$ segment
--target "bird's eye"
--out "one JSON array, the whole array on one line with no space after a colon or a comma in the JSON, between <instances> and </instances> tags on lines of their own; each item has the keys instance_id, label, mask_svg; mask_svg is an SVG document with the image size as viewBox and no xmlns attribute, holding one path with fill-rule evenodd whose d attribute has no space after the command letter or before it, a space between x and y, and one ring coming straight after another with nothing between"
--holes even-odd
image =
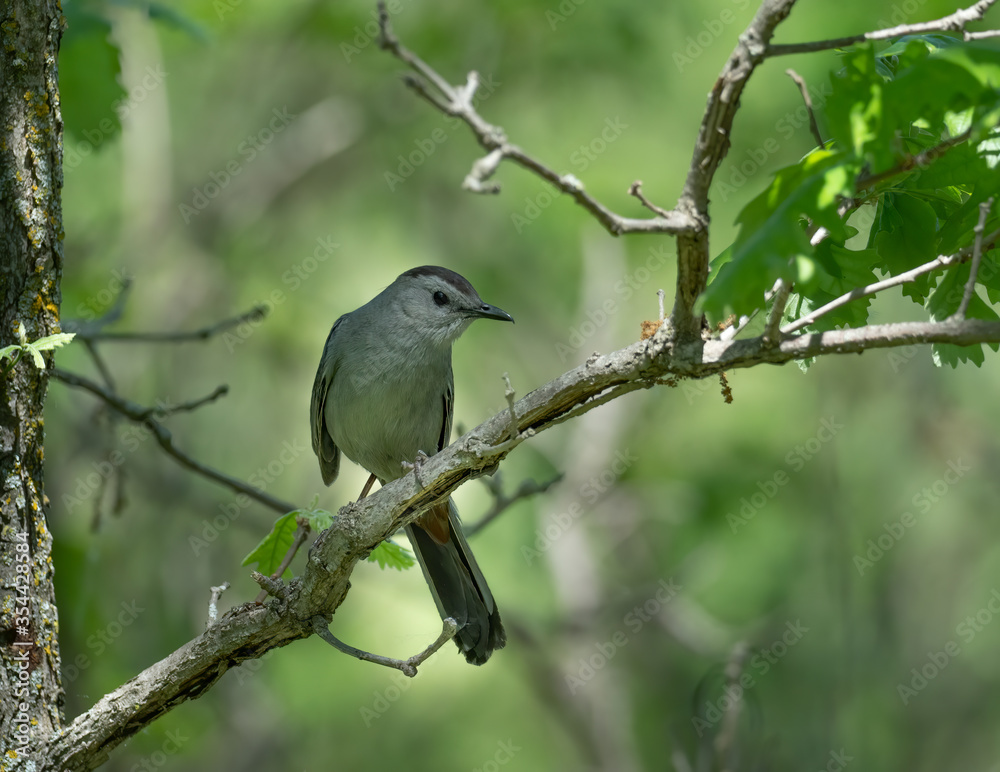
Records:
<instances>
[{"instance_id":1,"label":"bird's eye","mask_svg":"<svg viewBox=\"0 0 1000 772\"><path fill-rule=\"evenodd\" d=\"M444 292L440 291L436 291L433 295L433 299L437 305L442 306L446 305L449 301L448 296Z\"/></svg>"}]
</instances>

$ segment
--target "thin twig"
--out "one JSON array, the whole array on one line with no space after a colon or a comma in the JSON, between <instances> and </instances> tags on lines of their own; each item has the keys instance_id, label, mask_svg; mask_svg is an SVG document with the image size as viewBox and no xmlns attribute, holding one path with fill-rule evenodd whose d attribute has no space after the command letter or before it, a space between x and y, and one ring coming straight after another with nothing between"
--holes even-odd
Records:
<instances>
[{"instance_id":1,"label":"thin twig","mask_svg":"<svg viewBox=\"0 0 1000 772\"><path fill-rule=\"evenodd\" d=\"M106 387L111 390L116 390L115 381L104 359L100 354L93 340L85 337L81 339L85 348L90 355Z\"/></svg>"},{"instance_id":2,"label":"thin twig","mask_svg":"<svg viewBox=\"0 0 1000 772\"><path fill-rule=\"evenodd\" d=\"M158 417L166 417L181 412L188 412L210 403L223 396L227 395L229 390L228 385L222 384L216 388L213 392L201 398L174 405L170 405L162 404L150 409L150 415L154 415Z\"/></svg>"},{"instance_id":3,"label":"thin twig","mask_svg":"<svg viewBox=\"0 0 1000 772\"><path fill-rule=\"evenodd\" d=\"M662 288L657 290L658 304L658 318L661 324L665 319L665 309L664 304L665 296L665 292Z\"/></svg>"},{"instance_id":4,"label":"thin twig","mask_svg":"<svg viewBox=\"0 0 1000 772\"><path fill-rule=\"evenodd\" d=\"M758 307L749 314L741 316L734 324L723 329L719 336L719 340L724 341L728 341L732 340L738 335L745 330L762 309ZM770 302L780 285L776 282L772 289L767 291L764 296L765 303ZM787 297L784 302L787 303Z\"/></svg>"},{"instance_id":5,"label":"thin twig","mask_svg":"<svg viewBox=\"0 0 1000 772\"><path fill-rule=\"evenodd\" d=\"M496 171L504 156L501 149L495 149L482 158L474 162L472 168L463 182L463 188L477 193L490 194L498 194L502 187L497 183L486 184L486 180L490 178Z\"/></svg>"},{"instance_id":6,"label":"thin twig","mask_svg":"<svg viewBox=\"0 0 1000 772\"><path fill-rule=\"evenodd\" d=\"M661 216L666 217L670 216L669 212L651 202L642 192L642 180L635 180L628 189L628 193L638 199L644 207Z\"/></svg>"},{"instance_id":7,"label":"thin twig","mask_svg":"<svg viewBox=\"0 0 1000 772\"><path fill-rule=\"evenodd\" d=\"M799 89L808 113L811 131L819 147L823 147L825 143L820 132L818 124L815 116L810 94L805 80L793 69L789 68L786 73L795 83Z\"/></svg>"},{"instance_id":8,"label":"thin twig","mask_svg":"<svg viewBox=\"0 0 1000 772\"><path fill-rule=\"evenodd\" d=\"M514 400L515 392L513 388L509 377L509 373L505 372L503 378L505 385L505 390L504 395L508 408L509 422L509 427L504 439L512 439L516 437L518 433L518 427L517 418L514 406Z\"/></svg>"},{"instance_id":9,"label":"thin twig","mask_svg":"<svg viewBox=\"0 0 1000 772\"><path fill-rule=\"evenodd\" d=\"M985 224L993 204L993 196L979 205L979 218L974 230L975 237L973 246L972 261L969 275L960 305L954 316L958 320L965 320L971 299L975 291L975 287L981 262L983 249L983 239L985 228Z\"/></svg>"},{"instance_id":10,"label":"thin twig","mask_svg":"<svg viewBox=\"0 0 1000 772\"><path fill-rule=\"evenodd\" d=\"M980 0L970 6L937 20L912 24L903 24L898 26L851 36L808 43L769 45L765 54L769 57L841 48L865 41L885 40L909 35L922 34L930 32L957 31L963 32L966 40L984 37L983 33L969 33L964 31L966 23L981 20L986 12L998 0Z\"/></svg>"},{"instance_id":11,"label":"thin twig","mask_svg":"<svg viewBox=\"0 0 1000 772\"><path fill-rule=\"evenodd\" d=\"M115 299L113 304L104 315L94 320L73 319L63 320L60 325L64 331L76 333L79 338L87 338L104 327L119 320L124 312L129 293L133 285L132 277L124 276L121 289Z\"/></svg>"},{"instance_id":12,"label":"thin twig","mask_svg":"<svg viewBox=\"0 0 1000 772\"><path fill-rule=\"evenodd\" d=\"M532 479L524 479L515 491L508 496L502 492L502 476L499 472L491 477L485 477L481 478L489 489L494 499L492 506L483 517L476 522L463 528L465 535L471 537L483 529L515 503L523 499L545 492L565 476L561 472L545 482L539 483Z\"/></svg>"},{"instance_id":13,"label":"thin twig","mask_svg":"<svg viewBox=\"0 0 1000 772\"><path fill-rule=\"evenodd\" d=\"M280 578L276 579L263 574L255 570L251 570L251 577L258 585L262 587L266 595L270 595L279 599L285 599L289 593L289 586L284 583Z\"/></svg>"},{"instance_id":14,"label":"thin twig","mask_svg":"<svg viewBox=\"0 0 1000 772\"><path fill-rule=\"evenodd\" d=\"M783 279L779 278L772 289L773 304L762 336L766 344L773 345L780 343L781 339L780 325L791 290L791 285Z\"/></svg>"},{"instance_id":15,"label":"thin twig","mask_svg":"<svg viewBox=\"0 0 1000 772\"><path fill-rule=\"evenodd\" d=\"M738 318L734 319L732 323L722 329L719 334L719 341L731 341L744 330L757 315L761 308L756 308L750 314L742 315Z\"/></svg>"},{"instance_id":16,"label":"thin twig","mask_svg":"<svg viewBox=\"0 0 1000 772\"><path fill-rule=\"evenodd\" d=\"M327 621L322 616L316 616L312 619L314 632L332 646L343 653L361 660L400 670L407 676L412 678L416 676L418 667L446 643L453 638L459 628L456 621L450 617L443 619L443 629L437 640L420 653L405 660L400 660L370 653L350 646L340 641L330 632Z\"/></svg>"},{"instance_id":17,"label":"thin twig","mask_svg":"<svg viewBox=\"0 0 1000 772\"><path fill-rule=\"evenodd\" d=\"M245 323L255 322L264 318L268 312L268 306L259 305L245 313L193 331L155 332L105 332L100 329L89 328L86 326L78 327L73 319L68 322L67 330L76 332L79 339L94 341L119 342L174 343L207 339Z\"/></svg>"},{"instance_id":18,"label":"thin twig","mask_svg":"<svg viewBox=\"0 0 1000 772\"><path fill-rule=\"evenodd\" d=\"M221 585L211 587L211 594L208 612L208 619L206 625L206 629L214 624L218 618L218 602L222 594L230 587L230 583L227 581Z\"/></svg>"},{"instance_id":19,"label":"thin twig","mask_svg":"<svg viewBox=\"0 0 1000 772\"><path fill-rule=\"evenodd\" d=\"M649 219L628 218L618 215L587 193L582 183L573 175L561 175L508 141L504 130L487 122L472 105L470 84L476 81L471 75L465 87L454 87L416 54L404 46L395 35L385 3L381 0L378 4L380 32L379 45L416 72L418 76L404 76L405 84L439 111L458 118L468 125L488 155L478 161L466 179L465 187L476 192L496 193L500 188L496 185L484 186L483 181L495 171L501 160L507 159L540 177L571 197L591 214L613 235L628 233L682 233L698 228L698 221L683 210L664 211L660 216Z\"/></svg>"},{"instance_id":20,"label":"thin twig","mask_svg":"<svg viewBox=\"0 0 1000 772\"><path fill-rule=\"evenodd\" d=\"M811 324L824 315L862 297L875 294L889 288L915 280L919 276L959 264L972 257L973 247L967 247L950 256L940 256L929 262L905 272L881 281L853 289L809 314L785 326L780 332L785 335L801 329ZM1000 228L982 240L988 247L1000 239Z\"/></svg>"},{"instance_id":21,"label":"thin twig","mask_svg":"<svg viewBox=\"0 0 1000 772\"><path fill-rule=\"evenodd\" d=\"M54 368L49 371L52 377L68 385L86 390L105 401L109 406L130 419L147 427L165 452L183 466L209 479L257 501L282 513L295 509L294 505L276 498L257 488L236 478L227 475L197 461L189 455L174 446L171 432L152 416L157 415L158 408L148 408L123 398L92 381L76 374Z\"/></svg>"},{"instance_id":22,"label":"thin twig","mask_svg":"<svg viewBox=\"0 0 1000 772\"><path fill-rule=\"evenodd\" d=\"M311 527L307 518L299 517L296 520L298 526L293 538L292 542L278 567L269 577L273 580L280 580L283 574L288 568L298 551L305 542L311 530ZM267 590L263 589L259 595L255 598L255 603L260 604L264 601L268 594Z\"/></svg>"},{"instance_id":23,"label":"thin twig","mask_svg":"<svg viewBox=\"0 0 1000 772\"><path fill-rule=\"evenodd\" d=\"M859 178L856 183L857 190L862 191L870 189L888 180L917 168L923 169L942 156L950 149L963 143L971 137L971 128L961 134L951 137L932 147L927 149L916 155L907 156L897 166L877 174Z\"/></svg>"}]
</instances>

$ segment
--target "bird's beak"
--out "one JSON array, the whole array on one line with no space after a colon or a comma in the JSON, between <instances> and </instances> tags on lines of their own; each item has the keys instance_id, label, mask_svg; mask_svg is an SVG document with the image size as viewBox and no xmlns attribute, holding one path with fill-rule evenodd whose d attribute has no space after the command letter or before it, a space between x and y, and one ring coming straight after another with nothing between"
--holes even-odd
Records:
<instances>
[{"instance_id":1,"label":"bird's beak","mask_svg":"<svg viewBox=\"0 0 1000 772\"><path fill-rule=\"evenodd\" d=\"M473 317L480 318L494 319L494 320L514 322L513 316L498 307L484 303L478 308L471 309L470 313Z\"/></svg>"}]
</instances>

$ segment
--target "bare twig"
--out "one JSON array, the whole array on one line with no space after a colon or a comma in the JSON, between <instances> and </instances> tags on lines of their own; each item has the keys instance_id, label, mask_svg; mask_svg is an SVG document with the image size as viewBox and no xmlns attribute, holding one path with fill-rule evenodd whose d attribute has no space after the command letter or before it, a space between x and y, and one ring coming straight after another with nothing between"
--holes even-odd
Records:
<instances>
[{"instance_id":1,"label":"bare twig","mask_svg":"<svg viewBox=\"0 0 1000 772\"><path fill-rule=\"evenodd\" d=\"M963 32L966 40L976 39L993 35L965 32L965 27L969 22L981 20L986 12L998 0L981 0L970 6L933 21L910 24L903 24L893 27L846 37L808 43L773 45L767 47L766 55L770 57L776 56L841 48L865 41L885 40L904 36L933 32L956 31Z\"/></svg>"},{"instance_id":2,"label":"bare twig","mask_svg":"<svg viewBox=\"0 0 1000 772\"><path fill-rule=\"evenodd\" d=\"M507 140L505 131L482 118L471 103L477 80L471 73L465 87L454 87L416 54L401 44L393 30L385 3L379 0L380 46L419 74L403 78L406 85L441 112L461 119L471 128L479 143L489 154L477 162L465 181L465 187L476 192L496 193L500 188L496 185L483 185L484 180L491 176L503 158L507 159L547 181L587 210L613 235L628 233L681 233L696 227L697 221L681 210L667 211L655 218L639 219L620 216L588 194L579 180L571 175L561 175Z\"/></svg>"},{"instance_id":3,"label":"bare twig","mask_svg":"<svg viewBox=\"0 0 1000 772\"><path fill-rule=\"evenodd\" d=\"M67 331L76 332L79 339L90 341L115 342L174 343L207 339L245 323L257 322L268 314L268 306L259 305L245 313L193 331L153 332L105 332L101 329L84 324L80 325L74 320L69 320L65 326Z\"/></svg>"},{"instance_id":4,"label":"bare twig","mask_svg":"<svg viewBox=\"0 0 1000 772\"><path fill-rule=\"evenodd\" d=\"M486 184L485 181L495 173L504 156L502 149L495 149L474 163L471 170L463 182L463 188L477 193L496 194L500 192L501 186L497 183Z\"/></svg>"},{"instance_id":5,"label":"bare twig","mask_svg":"<svg viewBox=\"0 0 1000 772\"><path fill-rule=\"evenodd\" d=\"M983 239L985 228L985 224L993 204L993 196L979 205L979 218L974 230L975 237L972 254L972 264L970 268L970 272L959 308L954 316L959 320L965 319L971 299L974 293L983 251Z\"/></svg>"},{"instance_id":6,"label":"bare twig","mask_svg":"<svg viewBox=\"0 0 1000 772\"><path fill-rule=\"evenodd\" d=\"M251 573L251 577L263 590L266 595L270 595L281 600L287 599L289 593L289 587L279 578L275 578L263 574L258 571L254 570ZM257 603L258 606L262 604Z\"/></svg>"},{"instance_id":7,"label":"bare twig","mask_svg":"<svg viewBox=\"0 0 1000 772\"><path fill-rule=\"evenodd\" d=\"M208 612L208 619L206 624L206 628L212 626L218 620L218 602L222 594L230 587L230 583L227 581L221 585L211 587L211 594Z\"/></svg>"},{"instance_id":8,"label":"bare twig","mask_svg":"<svg viewBox=\"0 0 1000 772\"><path fill-rule=\"evenodd\" d=\"M492 476L482 478L492 495L494 500L492 506L483 517L473 524L464 527L465 536L473 536L483 529L505 511L518 501L545 492L555 484L563 479L563 474L559 473L545 482L539 483L532 479L524 479L515 491L508 496L502 491L502 475L498 472Z\"/></svg>"},{"instance_id":9,"label":"bare twig","mask_svg":"<svg viewBox=\"0 0 1000 772\"><path fill-rule=\"evenodd\" d=\"M505 385L505 390L504 394L508 409L509 421L510 419L509 430L506 439L514 439L518 433L518 427L517 418L514 406L514 400L515 392L513 388L509 377L509 373L505 372L503 378Z\"/></svg>"},{"instance_id":10,"label":"bare twig","mask_svg":"<svg viewBox=\"0 0 1000 772\"><path fill-rule=\"evenodd\" d=\"M162 413L163 408L149 408L125 399L94 382L76 374L55 368L49 371L52 377L68 385L86 390L100 398L115 410L130 419L147 427L165 452L183 466L205 477L283 513L295 509L294 505L278 499L251 485L199 462L174 446L171 432L153 417ZM172 409L190 409L190 405L203 402L215 396L210 397ZM214 395L220 393L218 388Z\"/></svg>"},{"instance_id":11,"label":"bare twig","mask_svg":"<svg viewBox=\"0 0 1000 772\"><path fill-rule=\"evenodd\" d=\"M322 616L314 616L313 621L313 631L332 646L343 653L361 660L400 670L407 676L412 678L416 676L418 667L446 643L453 638L457 631L458 626L454 619L448 617L443 620L443 629L437 640L420 653L405 660L396 659L370 653L350 646L340 641L330 632L327 621Z\"/></svg>"},{"instance_id":12,"label":"bare twig","mask_svg":"<svg viewBox=\"0 0 1000 772\"><path fill-rule=\"evenodd\" d=\"M766 344L773 345L780 343L781 337L780 325L791 289L791 284L780 278L776 282L772 290L773 305L769 315L763 335L763 339Z\"/></svg>"},{"instance_id":13,"label":"bare twig","mask_svg":"<svg viewBox=\"0 0 1000 772\"><path fill-rule=\"evenodd\" d=\"M664 304L665 296L665 292L662 288L657 290L658 304L658 318L661 323L665 320L665 309Z\"/></svg>"},{"instance_id":14,"label":"bare twig","mask_svg":"<svg viewBox=\"0 0 1000 772\"><path fill-rule=\"evenodd\" d=\"M785 326L780 332L786 335L806 327L828 313L839 308L856 299L877 293L889 288L912 281L922 275L947 268L972 258L974 247L967 247L952 255L939 257L913 269L881 281L853 289L809 314ZM982 240L984 245L989 246L1000 240L1000 228Z\"/></svg>"},{"instance_id":15,"label":"bare twig","mask_svg":"<svg viewBox=\"0 0 1000 772\"><path fill-rule=\"evenodd\" d=\"M722 330L719 336L720 340L727 341L732 340L738 335L745 330L762 309L758 307L749 314L741 316L734 324ZM783 283L779 280L773 285L772 289L765 292L765 303L770 302ZM786 296L783 306L788 301ZM772 335L771 340L775 339Z\"/></svg>"},{"instance_id":16,"label":"bare twig","mask_svg":"<svg viewBox=\"0 0 1000 772\"><path fill-rule=\"evenodd\" d=\"M87 351L90 355L106 387L114 391L116 388L114 379L103 357L99 352L93 340L86 338L82 338L83 344Z\"/></svg>"},{"instance_id":17,"label":"bare twig","mask_svg":"<svg viewBox=\"0 0 1000 772\"><path fill-rule=\"evenodd\" d=\"M793 69L789 68L786 72L798 86L808 113L811 131L819 147L824 147L824 142L814 112L810 94L805 80Z\"/></svg>"},{"instance_id":18,"label":"bare twig","mask_svg":"<svg viewBox=\"0 0 1000 772\"><path fill-rule=\"evenodd\" d=\"M283 574L288 568L298 551L305 542L311 530L311 527L307 518L299 517L296 519L297 529L294 535L293 540L277 569L271 574L270 579L280 581ZM263 589L259 595L255 598L255 603L259 604L263 602L268 594L267 589Z\"/></svg>"},{"instance_id":19,"label":"bare twig","mask_svg":"<svg viewBox=\"0 0 1000 772\"><path fill-rule=\"evenodd\" d=\"M192 411L219 398L228 394L229 388L227 385L223 384L216 388L213 392L201 398L173 405L162 404L150 409L150 415L154 415L158 417L166 417L181 412L187 412Z\"/></svg>"},{"instance_id":20,"label":"bare twig","mask_svg":"<svg viewBox=\"0 0 1000 772\"><path fill-rule=\"evenodd\" d=\"M656 214L665 217L669 217L670 213L662 208L652 203L642 192L642 180L637 180L632 183L628 189L629 194L639 199L643 206Z\"/></svg>"},{"instance_id":21,"label":"bare twig","mask_svg":"<svg viewBox=\"0 0 1000 772\"><path fill-rule=\"evenodd\" d=\"M88 333L93 334L106 326L119 320L123 314L133 282L131 277L123 276L121 288L113 304L104 315L94 320L73 319L61 321L61 327L68 332L75 332L81 339L89 337Z\"/></svg>"}]
</instances>

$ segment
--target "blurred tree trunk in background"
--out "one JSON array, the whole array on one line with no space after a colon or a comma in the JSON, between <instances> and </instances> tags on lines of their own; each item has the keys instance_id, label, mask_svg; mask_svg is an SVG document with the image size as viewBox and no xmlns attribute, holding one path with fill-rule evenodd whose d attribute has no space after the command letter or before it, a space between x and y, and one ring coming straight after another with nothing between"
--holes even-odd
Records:
<instances>
[{"instance_id":1,"label":"blurred tree trunk in background","mask_svg":"<svg viewBox=\"0 0 1000 772\"><path fill-rule=\"evenodd\" d=\"M59 107L57 57L64 19L57 0L3 0L0 20L2 47L0 54L0 348L19 342L18 329L22 323L28 342L58 332L62 254L62 121ZM21 768L28 749L61 728L63 697L59 673L58 619L53 588L52 541L45 517L47 501L43 485L43 409L47 388L47 373L36 366L30 356L24 356L0 380L0 585L3 594L0 615L0 753L6 768Z\"/></svg>"}]
</instances>

